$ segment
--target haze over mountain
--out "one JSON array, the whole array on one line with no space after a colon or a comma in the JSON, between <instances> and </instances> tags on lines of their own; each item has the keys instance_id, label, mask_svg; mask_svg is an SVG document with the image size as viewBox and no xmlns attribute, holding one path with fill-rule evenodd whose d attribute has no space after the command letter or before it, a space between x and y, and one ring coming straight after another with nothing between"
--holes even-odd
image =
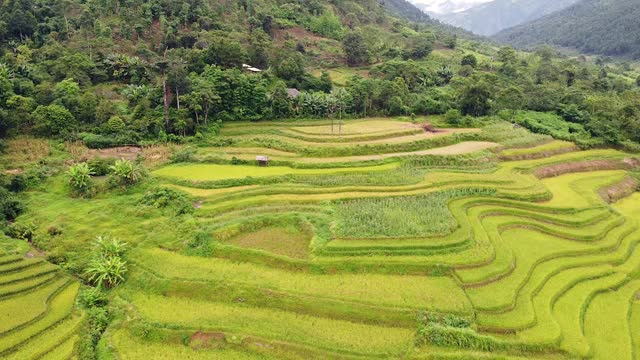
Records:
<instances>
[{"instance_id":1,"label":"haze over mountain","mask_svg":"<svg viewBox=\"0 0 640 360\"><path fill-rule=\"evenodd\" d=\"M481 35L490 36L502 30L531 21L565 8L575 3L580 0L496 0L482 3L478 3L464 10L464 6L471 4L466 0L462 0L456 4L464 11L446 11L456 7L451 7L447 4L433 3L434 8L443 11L439 12L435 11L431 12L433 16L446 23L457 26ZM421 9L426 9L422 5Z\"/></svg>"},{"instance_id":2,"label":"haze over mountain","mask_svg":"<svg viewBox=\"0 0 640 360\"><path fill-rule=\"evenodd\" d=\"M627 56L640 59L640 7L637 0L584 0L563 10L514 28L506 30L494 36L497 40L510 43L521 47L529 47L545 43L565 47L574 48L582 52L608 55L613 56Z\"/></svg>"},{"instance_id":3,"label":"haze over mountain","mask_svg":"<svg viewBox=\"0 0 640 360\"><path fill-rule=\"evenodd\" d=\"M493 0L413 0L414 4L419 8L431 15L434 16L459 12L469 9L480 4L488 2Z\"/></svg>"}]
</instances>

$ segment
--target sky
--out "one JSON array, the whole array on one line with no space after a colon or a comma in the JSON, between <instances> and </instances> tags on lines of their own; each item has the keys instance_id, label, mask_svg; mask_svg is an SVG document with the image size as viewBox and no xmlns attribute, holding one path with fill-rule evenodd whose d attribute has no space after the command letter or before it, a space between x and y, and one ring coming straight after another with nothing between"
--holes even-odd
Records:
<instances>
[{"instance_id":1,"label":"sky","mask_svg":"<svg viewBox=\"0 0 640 360\"><path fill-rule=\"evenodd\" d=\"M415 4L420 4L421 8L429 12L438 13L445 13L462 11L481 3L492 1L493 0L408 0Z\"/></svg>"}]
</instances>

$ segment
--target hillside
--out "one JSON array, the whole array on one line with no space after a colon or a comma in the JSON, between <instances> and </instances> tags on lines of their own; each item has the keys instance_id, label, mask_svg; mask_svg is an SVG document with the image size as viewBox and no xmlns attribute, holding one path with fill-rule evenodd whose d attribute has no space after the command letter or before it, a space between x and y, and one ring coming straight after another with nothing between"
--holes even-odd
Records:
<instances>
[{"instance_id":1,"label":"hillside","mask_svg":"<svg viewBox=\"0 0 640 360\"><path fill-rule=\"evenodd\" d=\"M532 53L499 46L419 14L407 2L368 0L126 0L0 0L0 358L11 360L136 360L159 359L221 360L394 359L632 359L640 342L640 273L640 69L640 64L606 58L570 57L543 46Z\"/></svg>"},{"instance_id":2,"label":"hillside","mask_svg":"<svg viewBox=\"0 0 640 360\"><path fill-rule=\"evenodd\" d=\"M579 0L495 0L490 2L478 5L464 11L439 15L434 15L445 23L460 27L478 34L487 36L492 35L500 31L541 17L554 12L565 8L577 2Z\"/></svg>"},{"instance_id":3,"label":"hillside","mask_svg":"<svg viewBox=\"0 0 640 360\"><path fill-rule=\"evenodd\" d=\"M546 43L575 49L587 53L640 58L640 7L635 0L585 0L566 9L523 25L508 29L495 35L496 40L522 47L528 47Z\"/></svg>"}]
</instances>

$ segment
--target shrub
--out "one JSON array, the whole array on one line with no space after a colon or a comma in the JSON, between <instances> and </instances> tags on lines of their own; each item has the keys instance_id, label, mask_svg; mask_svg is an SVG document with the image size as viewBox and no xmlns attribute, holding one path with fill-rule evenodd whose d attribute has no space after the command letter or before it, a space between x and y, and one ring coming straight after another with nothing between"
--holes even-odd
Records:
<instances>
[{"instance_id":1,"label":"shrub","mask_svg":"<svg viewBox=\"0 0 640 360\"><path fill-rule=\"evenodd\" d=\"M82 138L83 141L86 146L91 149L98 149L107 148L126 145L132 145L137 144L136 140L130 136L125 134L111 135L85 134Z\"/></svg>"},{"instance_id":2,"label":"shrub","mask_svg":"<svg viewBox=\"0 0 640 360\"><path fill-rule=\"evenodd\" d=\"M62 234L63 233L61 229L55 226L51 226L47 229L47 233L51 236L58 236Z\"/></svg>"},{"instance_id":3,"label":"shrub","mask_svg":"<svg viewBox=\"0 0 640 360\"><path fill-rule=\"evenodd\" d=\"M106 159L102 158L94 158L87 162L93 171L93 175L98 176L103 176L108 175L110 171L110 167L115 164L115 158L109 158Z\"/></svg>"},{"instance_id":4,"label":"shrub","mask_svg":"<svg viewBox=\"0 0 640 360\"><path fill-rule=\"evenodd\" d=\"M110 288L115 286L124 281L126 273L128 272L127 266L125 261L118 257L100 257L90 260L86 273L90 282L99 287L104 286Z\"/></svg>"},{"instance_id":5,"label":"shrub","mask_svg":"<svg viewBox=\"0 0 640 360\"><path fill-rule=\"evenodd\" d=\"M97 307L101 307L106 306L108 302L108 298L106 293L102 290L98 288L86 288L79 293L78 300L81 305L86 308Z\"/></svg>"},{"instance_id":6,"label":"shrub","mask_svg":"<svg viewBox=\"0 0 640 360\"><path fill-rule=\"evenodd\" d=\"M22 240L30 242L33 240L33 236L36 229L36 226L32 223L25 223L17 222L8 226L6 233L9 237L19 240Z\"/></svg>"},{"instance_id":7,"label":"shrub","mask_svg":"<svg viewBox=\"0 0 640 360\"><path fill-rule=\"evenodd\" d=\"M147 192L140 201L140 204L151 206L161 209L170 209L174 214L178 215L190 213L194 211L193 205L187 195L179 191L168 188L159 188Z\"/></svg>"},{"instance_id":8,"label":"shrub","mask_svg":"<svg viewBox=\"0 0 640 360\"><path fill-rule=\"evenodd\" d=\"M90 176L93 175L93 172L89 165L85 162L72 165L66 173L68 180L68 182L74 192L80 195L87 195L90 191L93 186L93 181Z\"/></svg>"},{"instance_id":9,"label":"shrub","mask_svg":"<svg viewBox=\"0 0 640 360\"><path fill-rule=\"evenodd\" d=\"M24 208L23 204L18 200L16 196L4 188L0 187L0 220L14 220L19 214L23 212Z\"/></svg>"},{"instance_id":10,"label":"shrub","mask_svg":"<svg viewBox=\"0 0 640 360\"><path fill-rule=\"evenodd\" d=\"M111 288L123 282L128 271L126 258L125 257L127 249L127 243L109 237L97 236L94 242L94 247L93 256L88 265L85 271L88 281L97 286Z\"/></svg>"},{"instance_id":11,"label":"shrub","mask_svg":"<svg viewBox=\"0 0 640 360\"><path fill-rule=\"evenodd\" d=\"M138 182L143 178L144 174L142 167L138 164L125 159L121 159L116 161L113 165L109 167L116 182L121 185L132 185Z\"/></svg>"},{"instance_id":12,"label":"shrub","mask_svg":"<svg viewBox=\"0 0 640 360\"><path fill-rule=\"evenodd\" d=\"M171 161L175 163L189 162L193 162L195 159L195 150L192 148L188 147L183 149L182 149L175 152L171 155Z\"/></svg>"},{"instance_id":13,"label":"shrub","mask_svg":"<svg viewBox=\"0 0 640 360\"><path fill-rule=\"evenodd\" d=\"M463 118L462 114L459 110L455 109L451 109L446 112L445 117L445 121L449 124L456 126L459 126L462 122L462 118Z\"/></svg>"},{"instance_id":14,"label":"shrub","mask_svg":"<svg viewBox=\"0 0 640 360\"><path fill-rule=\"evenodd\" d=\"M96 355L95 353L96 347L102 335L106 329L111 319L106 307L108 303L108 299L105 293L99 289L95 288L86 288L81 291L78 297L78 301L86 310L88 320L85 324L80 341L78 342L77 349L79 359L95 359Z\"/></svg>"},{"instance_id":15,"label":"shrub","mask_svg":"<svg viewBox=\"0 0 640 360\"><path fill-rule=\"evenodd\" d=\"M115 256L119 257L123 257L128 249L128 244L117 239L113 239L107 236L97 236L94 241L94 246L101 255L107 257L111 257Z\"/></svg>"}]
</instances>

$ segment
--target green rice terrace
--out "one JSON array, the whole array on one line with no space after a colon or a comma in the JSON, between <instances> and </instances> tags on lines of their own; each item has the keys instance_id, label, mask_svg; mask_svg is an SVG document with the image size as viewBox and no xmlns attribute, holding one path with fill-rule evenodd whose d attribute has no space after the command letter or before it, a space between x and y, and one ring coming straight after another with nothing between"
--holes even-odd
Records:
<instances>
[{"instance_id":1,"label":"green rice terrace","mask_svg":"<svg viewBox=\"0 0 640 360\"><path fill-rule=\"evenodd\" d=\"M37 172L47 172L43 181L24 192L25 210L0 238L0 359L72 359L91 345L102 359L640 359L640 156L613 149L582 149L570 142L556 140L504 122L486 123L476 128L438 128L428 128L402 117L345 121L247 122L225 123L218 136L189 145L127 149L89 150L80 145L24 138L10 139L0 164L7 176L21 174L29 181ZM144 179L131 186L109 186L110 178L100 169L113 158L135 158L146 168ZM86 160L93 170L91 196L71 196L68 182L69 166ZM109 258L127 258L122 278L97 278L91 270L95 257ZM268 156L268 166L257 166L256 156ZM105 291L88 286L97 282Z\"/></svg>"}]
</instances>

